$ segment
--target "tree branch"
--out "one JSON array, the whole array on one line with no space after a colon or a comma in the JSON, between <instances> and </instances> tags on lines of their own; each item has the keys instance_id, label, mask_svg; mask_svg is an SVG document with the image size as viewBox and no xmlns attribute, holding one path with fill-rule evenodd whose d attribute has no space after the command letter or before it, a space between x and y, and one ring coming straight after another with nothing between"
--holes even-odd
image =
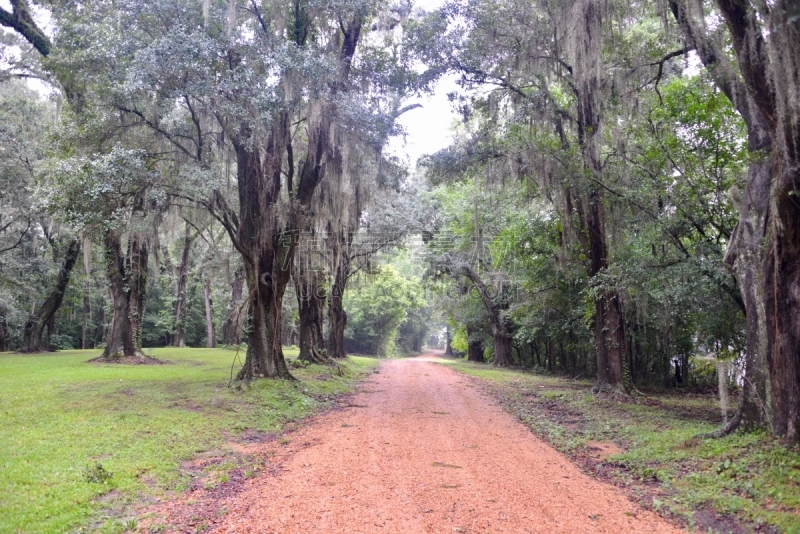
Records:
<instances>
[{"instance_id":1,"label":"tree branch","mask_svg":"<svg viewBox=\"0 0 800 534\"><path fill-rule=\"evenodd\" d=\"M48 38L40 28L36 24L30 14L30 9L26 0L12 0L12 13L0 7L0 25L11 28L21 35L43 56L48 56L51 50L51 44Z\"/></svg>"}]
</instances>

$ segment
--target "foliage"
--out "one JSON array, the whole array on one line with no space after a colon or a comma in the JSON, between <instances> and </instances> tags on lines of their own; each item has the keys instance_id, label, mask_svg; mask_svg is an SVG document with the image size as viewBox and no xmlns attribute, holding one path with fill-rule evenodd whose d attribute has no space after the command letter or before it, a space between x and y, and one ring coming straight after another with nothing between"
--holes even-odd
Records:
<instances>
[{"instance_id":1,"label":"foliage","mask_svg":"<svg viewBox=\"0 0 800 534\"><path fill-rule=\"evenodd\" d=\"M378 268L376 273L353 287L345 295L344 303L348 321L345 333L345 338L348 349L355 352L389 357L398 355L398 344L402 348L412 347L415 339L425 339L424 314L425 304L423 288L418 280L401 277L392 267L387 266ZM397 339L401 333L405 334L404 339Z\"/></svg>"},{"instance_id":2,"label":"foliage","mask_svg":"<svg viewBox=\"0 0 800 534\"><path fill-rule=\"evenodd\" d=\"M744 124L729 101L704 74L686 74L676 61L662 64L656 92L642 62L666 44L658 39L661 28L649 5L637 5L637 15L614 27L615 46L603 51L603 68L609 86L599 90L605 99L599 149L602 159L599 175L588 181L581 177L585 135L576 126L575 51L552 45L552 31L572 35L561 18L535 4L473 2L449 4L420 23L419 32L440 30L435 48L419 51L433 67L457 72L464 89L480 89L457 99L465 120L451 146L422 160L432 192L428 200L436 214L428 247L438 263L469 262L486 276L515 281L507 312L513 329L516 363L579 376L595 375L595 303L610 294L618 295L628 340L629 372L639 386L699 385L705 378L692 372L692 355L731 355L742 362L745 346L743 302L733 275L722 260L738 218L737 208L728 195L741 189L749 160ZM457 324L465 328L486 325L475 300L452 290L442 302ZM593 262L587 234L602 232L608 266L586 276ZM604 218L600 230L585 226L589 204L603 202ZM615 69L625 69L628 80L615 79ZM448 269L433 269L430 274L437 277ZM508 25L514 19L525 31ZM617 12L607 14L617 25Z\"/></svg>"}]
</instances>

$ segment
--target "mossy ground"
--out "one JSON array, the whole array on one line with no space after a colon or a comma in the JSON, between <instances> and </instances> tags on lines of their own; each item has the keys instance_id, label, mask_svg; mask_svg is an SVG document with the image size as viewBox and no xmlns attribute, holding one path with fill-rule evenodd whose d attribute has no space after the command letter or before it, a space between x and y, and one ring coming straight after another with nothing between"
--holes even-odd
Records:
<instances>
[{"instance_id":1,"label":"mossy ground","mask_svg":"<svg viewBox=\"0 0 800 534\"><path fill-rule=\"evenodd\" d=\"M378 361L356 357L342 363L342 373L332 372L332 368L313 365L292 370L299 381L259 380L245 393L227 387L236 354L234 350L162 348L148 354L170 363L163 365L86 364L98 351L68 351L34 355L0 354L0 533L49 533L83 531L118 532L132 527L131 520L124 517L126 505L160 498L188 487L191 481L180 464L232 441L280 432L287 423L306 416L332 403L335 396L350 391L357 381L370 372ZM215 481L225 481L227 467L253 471L239 460L215 465ZM287 351L288 358L296 357L296 351Z\"/></svg>"},{"instance_id":2,"label":"mossy ground","mask_svg":"<svg viewBox=\"0 0 800 534\"><path fill-rule=\"evenodd\" d=\"M775 532L800 533L800 450L787 448L765 434L736 434L720 439L699 440L694 436L720 428L722 416L717 398L711 394L651 393L635 402L593 396L590 390L592 383L515 370L496 369L489 366L454 360L447 364L460 371L484 380L490 393L539 436L569 456L592 474L624 488L634 499L695 531L710 532ZM623 451L604 459L592 458L592 443L610 441Z\"/></svg>"}]
</instances>

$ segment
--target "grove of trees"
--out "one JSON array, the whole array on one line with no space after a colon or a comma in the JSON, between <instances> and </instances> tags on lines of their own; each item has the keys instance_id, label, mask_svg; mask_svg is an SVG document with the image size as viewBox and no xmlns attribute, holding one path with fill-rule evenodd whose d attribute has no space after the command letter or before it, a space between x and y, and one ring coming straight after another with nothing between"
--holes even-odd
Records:
<instances>
[{"instance_id":1,"label":"grove of trees","mask_svg":"<svg viewBox=\"0 0 800 534\"><path fill-rule=\"evenodd\" d=\"M683 388L707 381L707 362L734 362L731 381L741 386L737 414L718 433L765 428L792 444L800 442L800 5L790 1L453 0L427 12L406 1L360 0L12 0L0 15L0 244L0 350L33 351L95 347L101 358L147 359L147 346L247 346L238 385L260 378L292 379L282 347L296 343L303 361L330 365L350 352L390 355L420 351L433 333L473 360L595 379L594 393L634 398L647 388ZM450 146L409 166L386 150L389 139L404 134L397 119L446 76L456 76L460 88L449 97L460 117Z\"/></svg>"}]
</instances>

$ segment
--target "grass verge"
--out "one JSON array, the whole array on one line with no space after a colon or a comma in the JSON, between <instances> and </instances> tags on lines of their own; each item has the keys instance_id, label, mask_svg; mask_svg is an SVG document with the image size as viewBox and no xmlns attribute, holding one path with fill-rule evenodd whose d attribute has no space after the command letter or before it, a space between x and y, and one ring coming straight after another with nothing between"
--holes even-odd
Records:
<instances>
[{"instance_id":1,"label":"grass verge","mask_svg":"<svg viewBox=\"0 0 800 534\"><path fill-rule=\"evenodd\" d=\"M564 453L590 474L624 489L635 501L695 531L722 533L777 532L800 533L800 450L787 448L765 434L737 434L720 439L702 440L694 438L697 434L714 430L721 425L721 413L716 396L692 394L651 394L634 403L593 396L590 391L592 383L515 370L496 369L455 359L446 365L482 380L489 394L548 443Z\"/></svg>"},{"instance_id":2,"label":"grass verge","mask_svg":"<svg viewBox=\"0 0 800 534\"><path fill-rule=\"evenodd\" d=\"M250 441L277 434L288 423L303 418L334 402L336 396L347 392L379 363L374 360L354 357L343 363L341 376L328 367L312 365L292 370L299 382L263 380L252 383L248 392L235 391L227 387L235 352L223 349L163 349L156 349L152 355L170 364L130 366L86 363L98 351L70 351L33 355L0 354L0 532L22 534L86 531L120 532L133 528L131 520L122 516L128 505L162 498L171 492L187 489L193 481L180 464L234 441ZM217 480L225 481L224 462L215 475ZM242 467L238 462L229 467Z\"/></svg>"}]
</instances>

